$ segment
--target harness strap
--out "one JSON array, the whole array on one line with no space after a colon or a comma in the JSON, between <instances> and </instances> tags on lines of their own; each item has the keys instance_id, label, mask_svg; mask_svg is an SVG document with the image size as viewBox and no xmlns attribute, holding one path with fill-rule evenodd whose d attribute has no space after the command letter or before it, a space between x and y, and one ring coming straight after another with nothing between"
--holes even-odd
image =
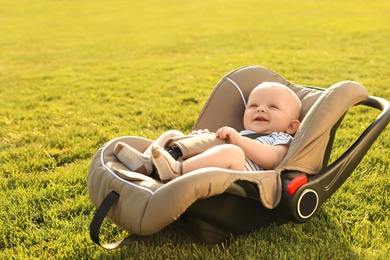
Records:
<instances>
[{"instance_id":1,"label":"harness strap","mask_svg":"<svg viewBox=\"0 0 390 260\"><path fill-rule=\"evenodd\" d=\"M182 150L181 149L177 147L173 148L169 146L165 146L165 150L176 160L183 156ZM263 136L266 134L256 133L252 133L250 134L246 134L241 136L253 139L255 139L259 137Z\"/></svg>"},{"instance_id":2,"label":"harness strap","mask_svg":"<svg viewBox=\"0 0 390 260\"><path fill-rule=\"evenodd\" d=\"M183 154L181 149L177 147L173 148L169 146L165 146L165 150L176 160L177 160L184 155ZM255 139L261 136L264 136L265 134L256 133L253 133L249 134L242 135L243 137L252 138L250 139Z\"/></svg>"},{"instance_id":3,"label":"harness strap","mask_svg":"<svg viewBox=\"0 0 390 260\"><path fill-rule=\"evenodd\" d=\"M99 237L100 230L102 223L112 206L117 200L119 198L119 194L114 191L110 191L106 196L101 204L97 210L94 216L90 226L90 236L93 242L102 247L106 249L115 249L123 247L128 245L134 242L143 240L146 238L144 237L133 234L121 240L108 244L101 244Z\"/></svg>"},{"instance_id":4,"label":"harness strap","mask_svg":"<svg viewBox=\"0 0 390 260\"><path fill-rule=\"evenodd\" d=\"M241 136L253 139L255 139L262 136L266 135L267 134L256 133L252 133L250 134L246 134Z\"/></svg>"}]
</instances>

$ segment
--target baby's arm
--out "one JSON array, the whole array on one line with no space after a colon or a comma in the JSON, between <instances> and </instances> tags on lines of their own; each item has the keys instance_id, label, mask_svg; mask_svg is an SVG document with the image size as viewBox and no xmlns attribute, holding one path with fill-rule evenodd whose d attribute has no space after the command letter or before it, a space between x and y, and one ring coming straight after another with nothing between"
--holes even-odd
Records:
<instances>
[{"instance_id":1,"label":"baby's arm","mask_svg":"<svg viewBox=\"0 0 390 260\"><path fill-rule=\"evenodd\" d=\"M265 169L273 169L282 161L286 154L288 150L289 145L278 145L274 146L261 143L256 140L241 136L235 129L228 127L222 127L216 132L216 136L222 139L226 140L230 143L239 146L244 152L246 157L250 159L254 162L260 166Z\"/></svg>"}]
</instances>

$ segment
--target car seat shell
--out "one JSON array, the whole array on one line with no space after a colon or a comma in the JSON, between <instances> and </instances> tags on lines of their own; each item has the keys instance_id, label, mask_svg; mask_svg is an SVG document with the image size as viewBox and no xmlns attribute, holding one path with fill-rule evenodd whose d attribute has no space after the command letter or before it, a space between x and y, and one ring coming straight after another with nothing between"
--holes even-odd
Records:
<instances>
[{"instance_id":1,"label":"car seat shell","mask_svg":"<svg viewBox=\"0 0 390 260\"><path fill-rule=\"evenodd\" d=\"M216 243L225 240L232 234L241 234L271 223L281 224L288 221L303 222L308 220L322 203L343 183L390 120L388 101L370 96L362 85L351 81L342 81L326 89L293 84L272 71L259 66L245 66L229 73L222 78L214 89L194 125L194 130L207 128L213 131L224 125L229 125L239 130L243 129L242 118L249 93L255 86L265 81L275 81L286 85L294 91L302 101L301 119L302 123L286 156L279 166L274 171L254 172L245 172L231 171L218 168L204 168L182 176L166 184L141 174L132 172L117 159L113 152L114 145L120 140L143 152L153 141L139 137L120 137L104 145L95 155L88 174L88 190L91 199L99 211L110 193L115 197L105 210L108 218L113 222L132 233L144 236L156 233L172 223L189 230L205 243ZM357 153L356 159L341 158L328 167L326 165L329 155L335 129L345 113L352 106L361 103L382 110L381 114L363 139L370 139L357 145L364 152L356 152L354 147L345 157L353 156ZM288 194L286 187L293 179L302 174L307 176L307 181L296 188L293 194ZM99 244L98 236L101 223L94 219L91 228L91 236L95 242ZM353 162L346 171L340 160L344 162ZM299 205L309 205L308 209L302 209ZM222 214L222 218L217 216L215 212Z\"/></svg>"}]
</instances>

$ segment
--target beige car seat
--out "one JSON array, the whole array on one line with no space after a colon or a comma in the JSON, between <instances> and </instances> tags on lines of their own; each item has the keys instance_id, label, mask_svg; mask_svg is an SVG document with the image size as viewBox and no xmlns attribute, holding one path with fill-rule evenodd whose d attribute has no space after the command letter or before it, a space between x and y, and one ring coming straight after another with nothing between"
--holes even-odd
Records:
<instances>
[{"instance_id":1,"label":"beige car seat","mask_svg":"<svg viewBox=\"0 0 390 260\"><path fill-rule=\"evenodd\" d=\"M252 172L233 171L217 168L208 168L200 169L175 179L167 184L130 170L113 155L116 142L124 142L142 152L154 141L134 136L120 137L105 144L94 156L88 175L88 189L91 200L98 210L91 224L91 239L100 246L99 233L102 222L105 217L132 234L125 240L102 246L106 248L116 248L130 243L139 236L151 235L172 224L193 234L202 241L212 244L221 242L227 239L233 234L242 234L271 223L281 224L290 221L300 223L309 220L319 207L345 180L358 164L371 145L387 125L390 119L389 104L385 99L370 96L361 84L350 81L342 81L326 89L293 84L272 71L259 66L246 66L233 71L224 76L214 89L194 125L194 129L209 129L213 131L222 126L229 125L239 130L243 129L242 119L248 95L254 87L265 81L273 81L283 83L294 91L302 101L301 125L284 159L276 169L270 171ZM349 150L331 165L327 165L333 142L334 134L344 115L352 105L363 104L383 111L380 115Z\"/></svg>"}]
</instances>

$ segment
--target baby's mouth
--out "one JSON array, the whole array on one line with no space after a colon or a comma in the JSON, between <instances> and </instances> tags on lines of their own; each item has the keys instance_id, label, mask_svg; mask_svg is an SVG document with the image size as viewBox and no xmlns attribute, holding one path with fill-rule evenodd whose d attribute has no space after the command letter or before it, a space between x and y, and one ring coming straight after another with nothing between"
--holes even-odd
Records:
<instances>
[{"instance_id":1,"label":"baby's mouth","mask_svg":"<svg viewBox=\"0 0 390 260\"><path fill-rule=\"evenodd\" d=\"M266 121L264 122L270 121L265 118L261 116L259 116L255 118L254 121Z\"/></svg>"},{"instance_id":2,"label":"baby's mouth","mask_svg":"<svg viewBox=\"0 0 390 260\"><path fill-rule=\"evenodd\" d=\"M252 121L261 122L266 122L270 121L266 118L261 116L259 116L255 117L256 118Z\"/></svg>"}]
</instances>

